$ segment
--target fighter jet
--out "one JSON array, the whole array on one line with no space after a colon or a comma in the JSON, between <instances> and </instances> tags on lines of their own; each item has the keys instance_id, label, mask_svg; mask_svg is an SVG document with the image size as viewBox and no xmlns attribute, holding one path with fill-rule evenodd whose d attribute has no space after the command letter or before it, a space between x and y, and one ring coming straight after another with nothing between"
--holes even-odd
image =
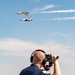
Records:
<instances>
[{"instance_id":1,"label":"fighter jet","mask_svg":"<svg viewBox=\"0 0 75 75\"><path fill-rule=\"evenodd\" d=\"M29 12L18 12L15 14L21 15L22 14L26 14L24 15L28 16Z\"/></svg>"},{"instance_id":2,"label":"fighter jet","mask_svg":"<svg viewBox=\"0 0 75 75\"><path fill-rule=\"evenodd\" d=\"M21 21L28 21L28 22L32 21L32 17L25 19L18 20Z\"/></svg>"}]
</instances>

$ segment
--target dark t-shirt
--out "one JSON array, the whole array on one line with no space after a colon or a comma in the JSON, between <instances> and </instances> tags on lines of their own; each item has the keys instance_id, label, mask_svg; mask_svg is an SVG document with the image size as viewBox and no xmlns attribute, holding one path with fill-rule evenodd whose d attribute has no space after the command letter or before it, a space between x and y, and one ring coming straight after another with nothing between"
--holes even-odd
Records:
<instances>
[{"instance_id":1,"label":"dark t-shirt","mask_svg":"<svg viewBox=\"0 0 75 75\"><path fill-rule=\"evenodd\" d=\"M43 71L42 70L38 68L39 67L33 64L28 67L22 70L19 75L50 75L50 72L49 74L43 73Z\"/></svg>"}]
</instances>

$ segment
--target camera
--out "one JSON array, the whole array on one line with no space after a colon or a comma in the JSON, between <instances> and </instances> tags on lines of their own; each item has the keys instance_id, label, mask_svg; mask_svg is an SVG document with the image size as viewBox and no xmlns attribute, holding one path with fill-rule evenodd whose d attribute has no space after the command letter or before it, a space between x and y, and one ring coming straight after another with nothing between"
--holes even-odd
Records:
<instances>
[{"instance_id":1,"label":"camera","mask_svg":"<svg viewBox=\"0 0 75 75\"><path fill-rule=\"evenodd\" d=\"M52 59L52 55L50 54L46 54L45 59L43 61L43 63L42 63L45 70L48 71L53 64Z\"/></svg>"},{"instance_id":2,"label":"camera","mask_svg":"<svg viewBox=\"0 0 75 75\"><path fill-rule=\"evenodd\" d=\"M48 62L49 67L51 67L53 63L52 60L52 55L51 54L47 54L45 60L46 58L46 64Z\"/></svg>"}]
</instances>

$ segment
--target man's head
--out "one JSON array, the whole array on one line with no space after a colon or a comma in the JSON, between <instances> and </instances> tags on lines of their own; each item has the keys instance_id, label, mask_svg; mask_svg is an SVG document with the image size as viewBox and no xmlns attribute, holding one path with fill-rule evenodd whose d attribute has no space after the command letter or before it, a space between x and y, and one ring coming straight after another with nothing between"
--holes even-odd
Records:
<instances>
[{"instance_id":1,"label":"man's head","mask_svg":"<svg viewBox=\"0 0 75 75\"><path fill-rule=\"evenodd\" d=\"M42 64L42 63L45 58L46 53L42 50L40 49L35 50L31 55L31 58L30 59L31 63L36 64Z\"/></svg>"}]
</instances>

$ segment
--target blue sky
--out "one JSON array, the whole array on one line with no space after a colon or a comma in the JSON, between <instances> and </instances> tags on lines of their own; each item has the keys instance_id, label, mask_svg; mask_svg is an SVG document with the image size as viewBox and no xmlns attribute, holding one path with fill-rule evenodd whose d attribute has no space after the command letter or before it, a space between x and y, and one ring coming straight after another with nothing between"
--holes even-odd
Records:
<instances>
[{"instance_id":1,"label":"blue sky","mask_svg":"<svg viewBox=\"0 0 75 75\"><path fill-rule=\"evenodd\" d=\"M66 1L64 0L44 0L0 0L0 75L11 75L18 75L23 68L29 65L30 65L30 56L32 52L36 49L40 48L44 50L45 50L46 54L47 53L51 52L53 55L58 55L60 56L59 63L61 68L62 74L63 75L68 75L75 74L75 54L75 1L73 0ZM31 17L33 18L33 21L29 22L22 22L18 20L25 18L28 18ZM15 13L19 12L21 11L27 11L29 12L29 16L23 15L19 15Z\"/></svg>"}]
</instances>

